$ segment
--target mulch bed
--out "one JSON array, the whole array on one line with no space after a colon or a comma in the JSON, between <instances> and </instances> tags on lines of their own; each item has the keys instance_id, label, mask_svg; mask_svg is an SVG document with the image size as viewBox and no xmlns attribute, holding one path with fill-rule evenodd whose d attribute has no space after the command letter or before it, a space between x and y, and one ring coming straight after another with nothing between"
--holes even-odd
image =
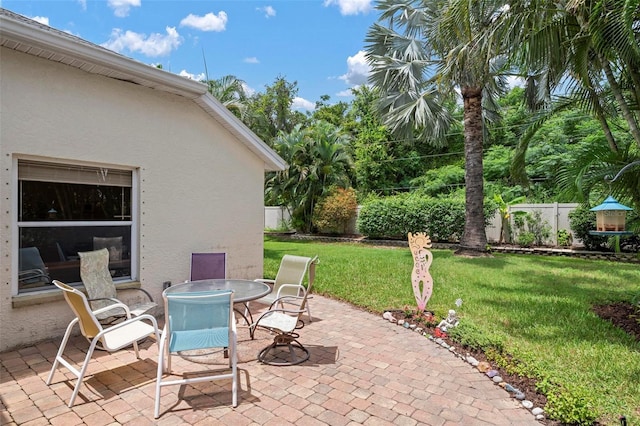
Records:
<instances>
[{"instance_id":1,"label":"mulch bed","mask_svg":"<svg viewBox=\"0 0 640 426\"><path fill-rule=\"evenodd\" d=\"M622 329L631 336L634 336L637 341L640 341L640 306L635 306L630 303L619 302L610 304L593 306L593 311L600 317L611 322L616 326Z\"/></svg>"}]
</instances>

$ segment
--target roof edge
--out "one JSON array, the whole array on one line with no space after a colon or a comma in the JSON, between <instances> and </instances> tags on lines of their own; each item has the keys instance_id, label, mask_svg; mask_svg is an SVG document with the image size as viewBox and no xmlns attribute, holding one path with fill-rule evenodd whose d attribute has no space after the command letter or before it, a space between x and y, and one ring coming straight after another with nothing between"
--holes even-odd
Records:
<instances>
[{"instance_id":1,"label":"roof edge","mask_svg":"<svg viewBox=\"0 0 640 426\"><path fill-rule=\"evenodd\" d=\"M192 99L206 92L208 88L204 84L148 65L72 35L42 24L38 26L31 23L37 23L27 18L20 20L21 15L14 14L6 9L0 9L0 36L25 43L37 48L63 54L132 76L145 79L158 84L170 86L179 90L181 95Z\"/></svg>"},{"instance_id":2,"label":"roof edge","mask_svg":"<svg viewBox=\"0 0 640 426\"><path fill-rule=\"evenodd\" d=\"M260 157L264 159L265 170L270 171L278 171L285 170L288 166L286 162L271 148L218 100L207 92L200 97L196 102L204 109L214 116L218 117L225 127L234 134L242 141L246 141L245 145L253 152Z\"/></svg>"},{"instance_id":3,"label":"roof edge","mask_svg":"<svg viewBox=\"0 0 640 426\"><path fill-rule=\"evenodd\" d=\"M221 103L208 92L207 85L140 62L75 36L38 22L0 7L0 38L23 44L31 48L38 49L109 70L121 76L110 76L102 74L106 78L130 77L146 87L182 96L193 101L234 135L252 152L264 161L265 171L279 171L287 168L286 162ZM24 52L32 55L41 56L36 52Z\"/></svg>"}]
</instances>

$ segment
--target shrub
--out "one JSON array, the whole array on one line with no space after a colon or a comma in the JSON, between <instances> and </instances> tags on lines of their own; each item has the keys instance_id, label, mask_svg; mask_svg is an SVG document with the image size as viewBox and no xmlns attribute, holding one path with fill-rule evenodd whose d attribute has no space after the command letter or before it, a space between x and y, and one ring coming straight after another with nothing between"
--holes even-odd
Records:
<instances>
[{"instance_id":1,"label":"shrub","mask_svg":"<svg viewBox=\"0 0 640 426\"><path fill-rule=\"evenodd\" d=\"M499 351L503 350L503 344L502 342L483 333L480 328L467 321L460 321L459 325L453 328L448 329L447 332L451 339L470 349L476 349L484 351L492 350Z\"/></svg>"},{"instance_id":2,"label":"shrub","mask_svg":"<svg viewBox=\"0 0 640 426\"><path fill-rule=\"evenodd\" d=\"M318 228L319 232L330 233L346 233L349 222L357 216L357 202L354 188L345 189L341 188L335 188L328 195L316 204L313 214L313 225Z\"/></svg>"},{"instance_id":3,"label":"shrub","mask_svg":"<svg viewBox=\"0 0 640 426\"><path fill-rule=\"evenodd\" d=\"M578 386L572 386L571 389L561 387L545 379L536 383L536 388L547 396L547 404L545 408L546 413L549 418L560 421L564 424L592 425L598 416L591 399L591 391Z\"/></svg>"},{"instance_id":4,"label":"shrub","mask_svg":"<svg viewBox=\"0 0 640 426\"><path fill-rule=\"evenodd\" d=\"M558 246L563 247L569 247L571 246L573 241L572 235L569 230L564 229L560 229L557 233L557 242Z\"/></svg>"},{"instance_id":5,"label":"shrub","mask_svg":"<svg viewBox=\"0 0 640 426\"><path fill-rule=\"evenodd\" d=\"M514 216L514 221L517 231L516 243L525 247L546 245L545 244L551 236L551 227L547 221L542 219L542 211L536 210L531 213L527 213L523 215Z\"/></svg>"},{"instance_id":6,"label":"shrub","mask_svg":"<svg viewBox=\"0 0 640 426\"><path fill-rule=\"evenodd\" d=\"M551 235L551 227L547 221L542 219L542 212L539 210L534 210L527 218L527 223L529 231L533 233L534 237L534 245L540 246L546 244L549 239Z\"/></svg>"},{"instance_id":7,"label":"shrub","mask_svg":"<svg viewBox=\"0 0 640 426\"><path fill-rule=\"evenodd\" d=\"M534 245L535 239L535 234L531 232L527 231L523 231L518 234L517 239L517 244L523 247L530 247Z\"/></svg>"},{"instance_id":8,"label":"shrub","mask_svg":"<svg viewBox=\"0 0 640 426\"><path fill-rule=\"evenodd\" d=\"M409 194L378 198L371 198L363 203L358 218L358 228L361 233L371 238L389 238L402 239L406 238L408 232L425 232L431 237L432 241L449 242L459 241L464 229L465 217L465 204L464 199L454 198L433 198ZM485 223L494 213L495 207L494 203L486 203L485 208Z\"/></svg>"},{"instance_id":9,"label":"shrub","mask_svg":"<svg viewBox=\"0 0 640 426\"><path fill-rule=\"evenodd\" d=\"M595 212L591 212L586 206L580 206L569 213L569 218L570 226L576 238L578 238L583 241L584 247L588 250L601 250L606 249L607 238L602 236L589 235L589 231L595 230L596 222L596 216Z\"/></svg>"}]
</instances>

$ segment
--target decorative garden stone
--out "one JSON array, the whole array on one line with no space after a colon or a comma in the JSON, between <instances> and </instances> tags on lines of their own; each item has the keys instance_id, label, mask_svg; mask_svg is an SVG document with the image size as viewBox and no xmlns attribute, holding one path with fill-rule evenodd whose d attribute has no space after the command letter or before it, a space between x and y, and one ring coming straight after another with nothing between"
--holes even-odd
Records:
<instances>
[{"instance_id":1,"label":"decorative garden stone","mask_svg":"<svg viewBox=\"0 0 640 426\"><path fill-rule=\"evenodd\" d=\"M432 255L429 249L432 247L430 237L423 232L418 232L414 235L409 231L408 236L409 247L412 253L414 262L414 266L411 277L413 290L417 305L418 311L424 311L427 303L432 293L433 285L433 280L430 274L429 269L432 262Z\"/></svg>"},{"instance_id":2,"label":"decorative garden stone","mask_svg":"<svg viewBox=\"0 0 640 426\"><path fill-rule=\"evenodd\" d=\"M531 410L532 414L536 416L544 413L544 411L543 409L539 407L536 407Z\"/></svg>"},{"instance_id":3,"label":"decorative garden stone","mask_svg":"<svg viewBox=\"0 0 640 426\"><path fill-rule=\"evenodd\" d=\"M484 362L480 362L477 366L477 369L481 372L486 372L490 370L491 369L491 365L489 363L482 361Z\"/></svg>"}]
</instances>

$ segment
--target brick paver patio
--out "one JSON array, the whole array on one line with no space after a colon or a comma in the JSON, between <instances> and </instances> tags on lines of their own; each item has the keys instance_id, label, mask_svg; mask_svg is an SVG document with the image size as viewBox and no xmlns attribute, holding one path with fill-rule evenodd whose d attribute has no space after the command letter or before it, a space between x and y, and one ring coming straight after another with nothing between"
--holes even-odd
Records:
<instances>
[{"instance_id":1,"label":"brick paver patio","mask_svg":"<svg viewBox=\"0 0 640 426\"><path fill-rule=\"evenodd\" d=\"M86 424L93 426L120 424L213 425L398 425L541 425L505 391L472 367L428 339L343 303L315 295L311 302L313 321L300 331L300 340L311 352L310 360L301 365L282 367L263 365L254 360L258 350L270 342L266 333L251 343L246 328L239 328L241 362L239 366L241 387L238 408L230 408L230 380L164 388L159 419L153 420L157 346L151 338L141 345L141 359L137 360L133 352L126 350L111 354L96 352L74 408L66 407L72 391L70 376L63 368L58 370L50 387L45 383L59 344L58 338L25 348L0 354L0 425L69 425ZM209 368L224 367L225 360L216 354L208 357L186 360L174 358L173 367L195 369L203 363ZM84 339L77 338L66 348L74 361L81 361L87 346Z\"/></svg>"}]
</instances>

